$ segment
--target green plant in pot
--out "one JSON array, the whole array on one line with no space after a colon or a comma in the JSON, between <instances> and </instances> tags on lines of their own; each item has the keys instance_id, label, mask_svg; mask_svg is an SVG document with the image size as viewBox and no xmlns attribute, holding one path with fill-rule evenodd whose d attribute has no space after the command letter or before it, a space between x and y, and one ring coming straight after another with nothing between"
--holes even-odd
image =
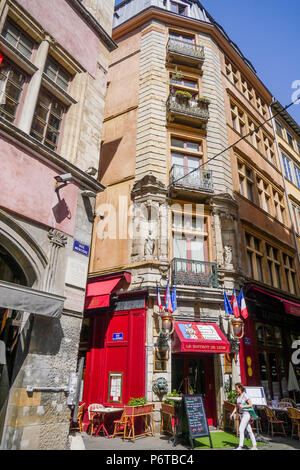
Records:
<instances>
[{"instance_id":1,"label":"green plant in pot","mask_svg":"<svg viewBox=\"0 0 300 470\"><path fill-rule=\"evenodd\" d=\"M193 98L192 94L187 91L182 90L178 90L175 92L175 96L179 98L187 99L191 99Z\"/></svg>"},{"instance_id":2,"label":"green plant in pot","mask_svg":"<svg viewBox=\"0 0 300 470\"><path fill-rule=\"evenodd\" d=\"M226 397L228 402L232 404L236 404L237 396L237 392L234 390L230 390L232 391L227 392Z\"/></svg>"},{"instance_id":3,"label":"green plant in pot","mask_svg":"<svg viewBox=\"0 0 300 470\"><path fill-rule=\"evenodd\" d=\"M145 397L142 397L138 398L131 398L127 405L128 406L141 406L146 404L146 399Z\"/></svg>"},{"instance_id":4,"label":"green plant in pot","mask_svg":"<svg viewBox=\"0 0 300 470\"><path fill-rule=\"evenodd\" d=\"M175 401L171 399L173 398L171 397L178 397L182 396L176 391L178 390L174 389L173 392L170 393L166 395L166 399L164 401L165 404L168 404L173 406L175 405Z\"/></svg>"}]
</instances>

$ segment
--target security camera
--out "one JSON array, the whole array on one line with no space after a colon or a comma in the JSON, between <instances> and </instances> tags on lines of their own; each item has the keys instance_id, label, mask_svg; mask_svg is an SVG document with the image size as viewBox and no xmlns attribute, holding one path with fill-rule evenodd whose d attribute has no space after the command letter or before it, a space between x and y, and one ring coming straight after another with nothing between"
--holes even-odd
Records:
<instances>
[{"instance_id":1,"label":"security camera","mask_svg":"<svg viewBox=\"0 0 300 470\"><path fill-rule=\"evenodd\" d=\"M65 173L67 174L58 175L54 177L57 182L60 183L67 183L67 182L72 180L73 178L72 174L70 173Z\"/></svg>"},{"instance_id":2,"label":"security camera","mask_svg":"<svg viewBox=\"0 0 300 470\"><path fill-rule=\"evenodd\" d=\"M96 193L92 192L94 191L84 190L86 191L81 191L81 195L85 197L90 197L94 198L96 197Z\"/></svg>"},{"instance_id":3,"label":"security camera","mask_svg":"<svg viewBox=\"0 0 300 470\"><path fill-rule=\"evenodd\" d=\"M85 172L89 175L94 176L96 175L98 170L94 167L89 167Z\"/></svg>"}]
</instances>

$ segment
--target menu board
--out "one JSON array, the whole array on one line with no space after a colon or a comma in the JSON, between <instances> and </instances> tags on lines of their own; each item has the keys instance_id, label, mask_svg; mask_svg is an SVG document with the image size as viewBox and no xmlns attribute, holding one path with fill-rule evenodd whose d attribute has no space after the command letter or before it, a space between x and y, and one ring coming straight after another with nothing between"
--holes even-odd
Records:
<instances>
[{"instance_id":1,"label":"menu board","mask_svg":"<svg viewBox=\"0 0 300 470\"><path fill-rule=\"evenodd\" d=\"M189 437L191 444L192 448L194 448L193 441L196 438L205 437L209 437L211 446L212 448L212 443L204 406L202 396L200 395L184 395L183 398L183 406L187 419L187 427L185 431L183 426L183 432L188 431Z\"/></svg>"},{"instance_id":2,"label":"menu board","mask_svg":"<svg viewBox=\"0 0 300 470\"><path fill-rule=\"evenodd\" d=\"M265 406L267 405L264 388L262 387L256 386L258 387L245 387L245 391L254 406Z\"/></svg>"}]
</instances>

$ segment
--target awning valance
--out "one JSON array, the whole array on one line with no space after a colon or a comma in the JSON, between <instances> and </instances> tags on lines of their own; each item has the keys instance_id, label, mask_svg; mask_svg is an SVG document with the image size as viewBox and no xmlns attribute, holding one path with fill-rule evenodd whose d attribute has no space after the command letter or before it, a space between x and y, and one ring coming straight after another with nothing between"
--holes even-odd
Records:
<instances>
[{"instance_id":1,"label":"awning valance","mask_svg":"<svg viewBox=\"0 0 300 470\"><path fill-rule=\"evenodd\" d=\"M253 287L253 290L261 293L265 295L276 299L282 302L286 313L289 314L300 317L300 303L293 302L285 299L279 296L274 295L256 287Z\"/></svg>"},{"instance_id":2,"label":"awning valance","mask_svg":"<svg viewBox=\"0 0 300 470\"><path fill-rule=\"evenodd\" d=\"M21 311L54 318L60 318L63 309L65 298L60 296L41 291L35 290L31 288L3 281L0 281L0 307L3 308Z\"/></svg>"},{"instance_id":3,"label":"awning valance","mask_svg":"<svg viewBox=\"0 0 300 470\"><path fill-rule=\"evenodd\" d=\"M120 273L111 278L99 278L95 280L92 280L88 283L86 291L85 309L93 309L106 307L110 307L110 295L118 286L120 282L124 280L130 284L131 276L127 273Z\"/></svg>"},{"instance_id":4,"label":"awning valance","mask_svg":"<svg viewBox=\"0 0 300 470\"><path fill-rule=\"evenodd\" d=\"M183 322L177 321L175 325L174 337L172 345L172 351L176 353L180 352L193 353L230 353L230 343L217 325L213 323Z\"/></svg>"}]
</instances>

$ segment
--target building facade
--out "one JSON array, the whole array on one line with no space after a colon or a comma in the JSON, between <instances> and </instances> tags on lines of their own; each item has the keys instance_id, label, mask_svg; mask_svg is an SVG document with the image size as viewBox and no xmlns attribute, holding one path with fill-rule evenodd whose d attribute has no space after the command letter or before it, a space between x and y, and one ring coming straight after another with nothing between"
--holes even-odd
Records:
<instances>
[{"instance_id":1,"label":"building facade","mask_svg":"<svg viewBox=\"0 0 300 470\"><path fill-rule=\"evenodd\" d=\"M278 295L281 309L285 301L297 303L299 292L296 252L274 131L270 117L271 93L258 78L252 65L198 1L124 0L115 9L113 35L118 47L111 55L102 142L99 178L107 191L98 195L86 302L85 327L81 336L80 354L87 357L82 400L86 403L125 405L131 397L146 396L147 400L156 403L157 421L162 397L154 391L158 379L165 379L169 390L203 395L209 424L221 425L226 386L241 380L247 385L266 384L257 341L261 331L257 325L265 324L258 311L262 296L266 295L267 311L271 316L272 295ZM224 313L224 289L230 296L234 288L237 293L243 286L250 314L244 325L245 337L240 343L239 355L229 329L229 316ZM157 305L157 286L163 298L167 285L177 290L177 308L173 314L173 334L166 344L161 335L161 322ZM279 391L272 389L273 355L269 354L268 396L272 398ZM281 310L280 318L295 324L296 317ZM287 356L283 355L283 362L288 363Z\"/></svg>"},{"instance_id":2,"label":"building facade","mask_svg":"<svg viewBox=\"0 0 300 470\"><path fill-rule=\"evenodd\" d=\"M111 37L114 1L100 0L42 0L0 0L0 151L2 165L0 179L0 344L1 348L0 379L0 437L2 449L67 449L71 411L67 404L71 374L76 373L78 344L83 314L91 235L94 219L95 196L105 188L97 179L109 55L116 46Z\"/></svg>"}]
</instances>

